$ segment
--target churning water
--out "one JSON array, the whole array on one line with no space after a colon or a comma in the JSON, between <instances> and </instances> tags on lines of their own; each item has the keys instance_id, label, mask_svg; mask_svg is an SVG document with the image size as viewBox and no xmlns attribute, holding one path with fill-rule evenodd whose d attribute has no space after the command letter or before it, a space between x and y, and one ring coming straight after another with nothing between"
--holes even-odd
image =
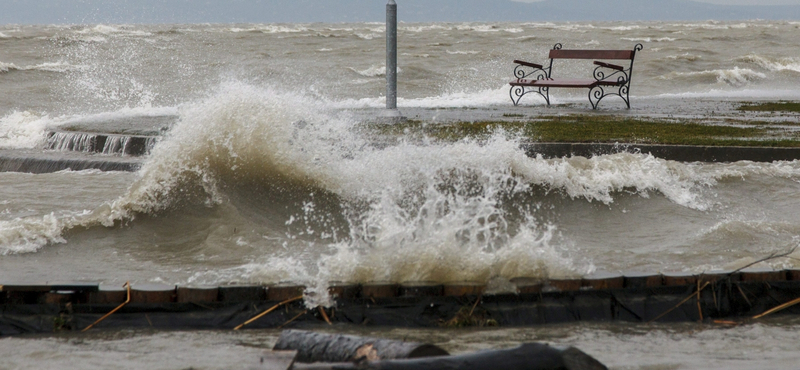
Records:
<instances>
[{"instance_id":1,"label":"churning water","mask_svg":"<svg viewBox=\"0 0 800 370\"><path fill-rule=\"evenodd\" d=\"M181 284L302 282L315 292L331 281L471 281L483 283L520 277L574 277L597 271L703 271L735 268L760 257L798 245L800 230L800 162L679 163L638 154L552 159L526 156L513 133L497 132L489 140L443 143L435 140L382 142L361 130L363 112L382 107L385 82L383 24L0 26L0 148L8 151L57 150L59 144L48 143L48 130L100 131L121 134L145 121L146 130L164 132L137 172L64 171L46 174L0 173L0 282L94 281L117 285L125 281ZM433 116L454 107L468 120L471 112L511 109L508 88L513 58L541 62L557 41L567 48L627 49L644 43L634 66L633 101L665 112L689 99L717 100L800 99L800 22L757 22L729 23L515 23L401 24L400 32L399 106ZM586 104L585 92L556 91L553 103ZM592 71L580 63L557 65L553 75L574 76ZM528 114L543 112L542 101L529 98L517 112ZM796 266L796 259L773 261L773 267ZM623 113L620 102L607 101L607 109Z\"/></svg>"}]
</instances>

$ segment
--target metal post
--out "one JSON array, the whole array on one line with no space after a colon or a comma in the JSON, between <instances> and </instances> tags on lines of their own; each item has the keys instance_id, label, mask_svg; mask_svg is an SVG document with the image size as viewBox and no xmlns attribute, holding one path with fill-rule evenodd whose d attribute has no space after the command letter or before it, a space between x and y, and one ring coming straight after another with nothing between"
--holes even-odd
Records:
<instances>
[{"instance_id":1,"label":"metal post","mask_svg":"<svg viewBox=\"0 0 800 370\"><path fill-rule=\"evenodd\" d=\"M397 6L394 0L389 0L386 7L386 78L387 84L386 109L396 109L397 91Z\"/></svg>"},{"instance_id":2,"label":"metal post","mask_svg":"<svg viewBox=\"0 0 800 370\"><path fill-rule=\"evenodd\" d=\"M386 98L386 111L384 116L396 121L404 119L397 109L397 3L393 0L389 0L386 6L386 83L387 87Z\"/></svg>"}]
</instances>

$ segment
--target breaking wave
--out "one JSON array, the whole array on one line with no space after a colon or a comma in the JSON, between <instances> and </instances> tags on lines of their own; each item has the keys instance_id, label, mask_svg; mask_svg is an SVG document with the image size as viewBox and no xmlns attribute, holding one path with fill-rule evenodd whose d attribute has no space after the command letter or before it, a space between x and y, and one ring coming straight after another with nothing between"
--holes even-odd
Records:
<instances>
[{"instance_id":1,"label":"breaking wave","mask_svg":"<svg viewBox=\"0 0 800 370\"><path fill-rule=\"evenodd\" d=\"M742 86L754 81L762 80L767 78L766 74L745 68L735 67L731 69L723 69L709 70L694 72L673 72L658 77L658 79L667 80L685 80L689 79L703 83L721 83L734 86Z\"/></svg>"},{"instance_id":2,"label":"breaking wave","mask_svg":"<svg viewBox=\"0 0 800 370\"><path fill-rule=\"evenodd\" d=\"M260 253L251 261L235 267L195 273L192 283L218 283L222 280L273 283L290 281L305 284L324 301L324 288L330 281L486 281L497 278L568 276L586 274L594 269L590 262L579 262L573 245L561 237L557 226L546 220L546 197L566 198L576 202L613 203L619 194L635 194L642 197L662 196L676 204L696 210L706 210L714 204L700 194L721 179L734 176L750 176L761 171L784 171L786 176L797 177L797 164L751 168L731 165L712 172L696 165L661 160L641 153L554 159L526 156L514 134L499 131L487 140L466 139L457 142L403 141L387 146L363 130L363 124L330 110L329 104L296 94L231 81L208 98L179 108L180 121L154 149L126 194L91 211L0 221L0 254L31 253L49 244L64 242L66 231L78 227L108 227L135 222L141 216L163 215L159 222L170 223L170 215L191 207L231 207L262 235L257 239L222 241L219 248L252 248Z\"/></svg>"},{"instance_id":3,"label":"breaking wave","mask_svg":"<svg viewBox=\"0 0 800 370\"><path fill-rule=\"evenodd\" d=\"M751 54L738 58L737 61L739 61L754 64L766 70L775 72L780 71L788 71L800 73L800 60L791 57L779 58L770 58L752 54Z\"/></svg>"},{"instance_id":4,"label":"breaking wave","mask_svg":"<svg viewBox=\"0 0 800 370\"><path fill-rule=\"evenodd\" d=\"M358 70L349 66L348 69L362 76L367 77L380 77L386 75L386 67L382 65L380 66L372 66L364 70ZM402 73L402 69L398 67L397 72L398 74Z\"/></svg>"},{"instance_id":5,"label":"breaking wave","mask_svg":"<svg viewBox=\"0 0 800 370\"><path fill-rule=\"evenodd\" d=\"M53 62L43 63L35 65L23 66L18 66L13 63L8 63L0 62L0 72L23 71L29 71L33 70L51 72L66 72L80 69L80 66L74 66L67 63L59 62Z\"/></svg>"},{"instance_id":6,"label":"breaking wave","mask_svg":"<svg viewBox=\"0 0 800 370\"><path fill-rule=\"evenodd\" d=\"M5 149L20 149L33 148L38 146L43 142L45 128L53 122L49 117L40 115L27 111L14 111L0 119L0 132L3 134L0 137L0 148Z\"/></svg>"}]
</instances>

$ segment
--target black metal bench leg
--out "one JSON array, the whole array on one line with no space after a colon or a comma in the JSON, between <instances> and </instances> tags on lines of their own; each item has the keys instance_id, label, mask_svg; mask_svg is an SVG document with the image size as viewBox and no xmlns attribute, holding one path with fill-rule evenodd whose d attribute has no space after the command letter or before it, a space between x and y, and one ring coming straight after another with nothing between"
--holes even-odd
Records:
<instances>
[{"instance_id":1,"label":"black metal bench leg","mask_svg":"<svg viewBox=\"0 0 800 370\"><path fill-rule=\"evenodd\" d=\"M523 96L529 93L536 93L542 96L545 100L548 106L550 106L549 92L549 88L545 87L540 87L536 90L532 89L526 90L526 86L512 86L509 92L510 97L514 106L517 106L519 102Z\"/></svg>"},{"instance_id":2,"label":"black metal bench leg","mask_svg":"<svg viewBox=\"0 0 800 370\"><path fill-rule=\"evenodd\" d=\"M606 95L604 89L600 86L595 86L589 90L589 94L588 95L590 103L592 106L593 110L596 110L599 103Z\"/></svg>"},{"instance_id":3,"label":"black metal bench leg","mask_svg":"<svg viewBox=\"0 0 800 370\"><path fill-rule=\"evenodd\" d=\"M620 96L625 102L628 110L629 108L630 110L630 105L629 100L630 102L629 93L629 81L628 84L620 87Z\"/></svg>"},{"instance_id":4,"label":"black metal bench leg","mask_svg":"<svg viewBox=\"0 0 800 370\"><path fill-rule=\"evenodd\" d=\"M549 87L542 87L544 88L540 88L540 95L542 95L545 99L548 107L550 106L549 91ZM545 91L543 95L541 91Z\"/></svg>"},{"instance_id":5,"label":"black metal bench leg","mask_svg":"<svg viewBox=\"0 0 800 370\"><path fill-rule=\"evenodd\" d=\"M511 99L514 106L517 106L522 97L526 94L524 86L512 86L509 92L509 95Z\"/></svg>"}]
</instances>

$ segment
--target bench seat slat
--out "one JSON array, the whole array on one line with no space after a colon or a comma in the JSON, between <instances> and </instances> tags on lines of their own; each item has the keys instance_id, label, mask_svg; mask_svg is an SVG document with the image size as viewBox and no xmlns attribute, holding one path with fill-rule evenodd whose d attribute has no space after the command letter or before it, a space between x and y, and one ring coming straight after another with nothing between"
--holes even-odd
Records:
<instances>
[{"instance_id":1,"label":"bench seat slat","mask_svg":"<svg viewBox=\"0 0 800 370\"><path fill-rule=\"evenodd\" d=\"M632 60L635 54L632 50L580 50L572 49L568 50L555 49L550 50L549 57L552 59L604 59L621 60L623 59Z\"/></svg>"},{"instance_id":2,"label":"bench seat slat","mask_svg":"<svg viewBox=\"0 0 800 370\"><path fill-rule=\"evenodd\" d=\"M590 88L601 85L606 86L616 86L624 84L614 79L600 80L600 81L592 79L574 79L558 78L556 79L545 80L523 79L518 79L510 82L510 86L522 86L545 87L583 88Z\"/></svg>"}]
</instances>

